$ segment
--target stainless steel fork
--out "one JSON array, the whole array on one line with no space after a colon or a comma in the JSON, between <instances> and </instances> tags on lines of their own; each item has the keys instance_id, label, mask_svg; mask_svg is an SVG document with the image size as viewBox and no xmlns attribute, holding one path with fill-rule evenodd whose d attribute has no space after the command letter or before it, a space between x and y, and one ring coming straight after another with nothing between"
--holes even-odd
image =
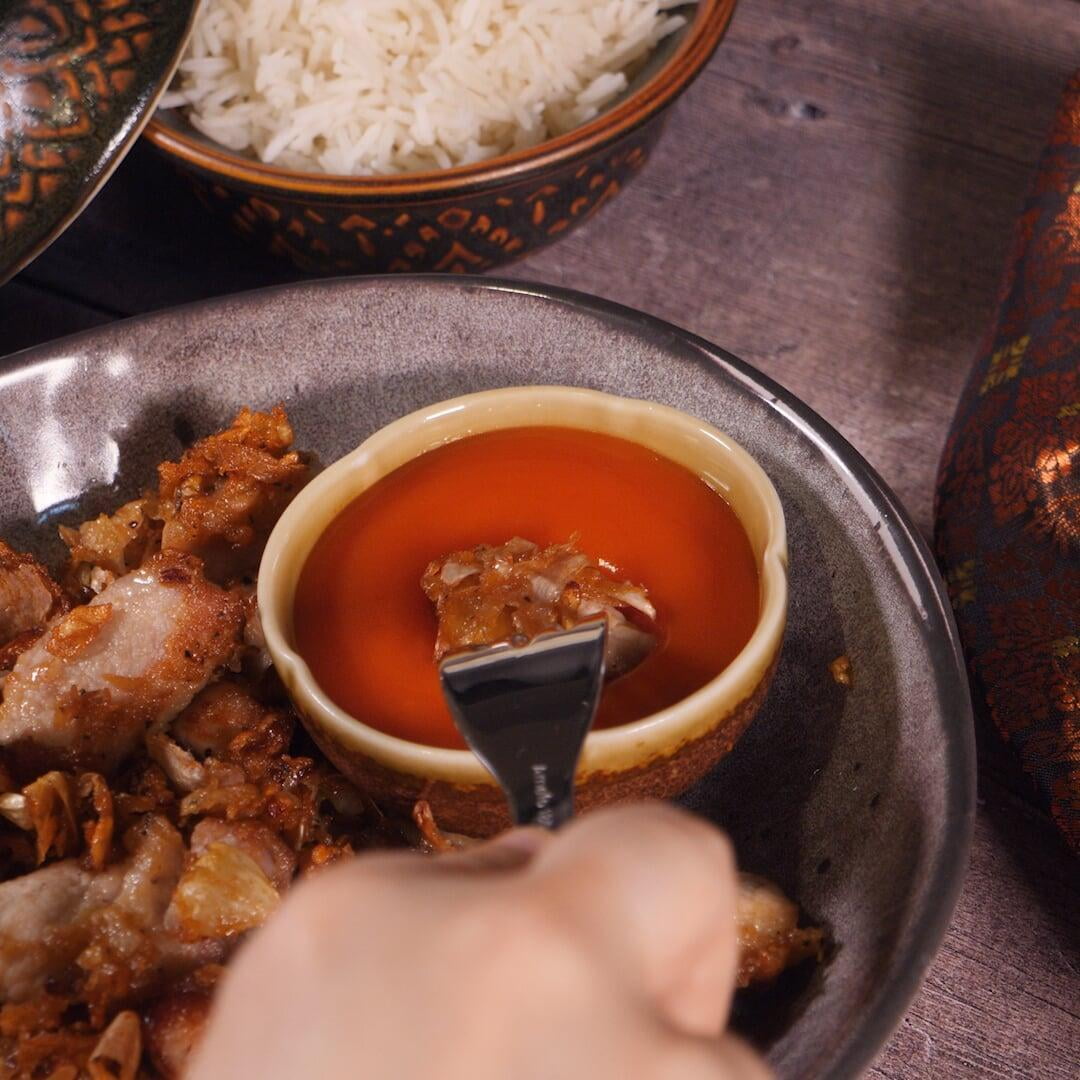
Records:
<instances>
[{"instance_id":1,"label":"stainless steel fork","mask_svg":"<svg viewBox=\"0 0 1080 1080\"><path fill-rule=\"evenodd\" d=\"M593 721L603 683L606 622L602 620L543 635L524 645L503 644L446 658L439 667L443 691L456 724L468 744L501 785L507 797L514 823L557 827L573 815L574 775L583 743Z\"/></svg>"}]
</instances>

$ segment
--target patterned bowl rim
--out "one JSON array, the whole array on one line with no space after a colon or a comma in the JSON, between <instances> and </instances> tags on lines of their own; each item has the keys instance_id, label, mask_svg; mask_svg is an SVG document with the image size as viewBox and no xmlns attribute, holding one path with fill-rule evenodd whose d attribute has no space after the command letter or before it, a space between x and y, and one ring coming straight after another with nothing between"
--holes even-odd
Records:
<instances>
[{"instance_id":1,"label":"patterned bowl rim","mask_svg":"<svg viewBox=\"0 0 1080 1080\"><path fill-rule=\"evenodd\" d=\"M485 187L530 173L543 172L607 144L647 122L673 102L699 74L718 47L730 23L737 0L698 0L694 16L675 51L655 75L625 100L581 127L536 145L473 164L393 176L352 176L298 171L249 159L166 123L155 113L143 131L146 138L166 154L224 179L285 191L330 196L369 197L446 193L466 187Z\"/></svg>"},{"instance_id":2,"label":"patterned bowl rim","mask_svg":"<svg viewBox=\"0 0 1080 1080\"><path fill-rule=\"evenodd\" d=\"M180 64L201 0L197 0L190 7L174 46L159 69L153 73L149 90L137 100L132 110L116 124L117 130L105 145L86 173L86 182L76 188L61 213L45 218L47 225L38 231L32 242L21 247L13 244L9 253L6 243L0 242L0 286L4 285L45 251L67 230L101 191L154 117L156 105L165 92ZM116 123L107 110L99 120L105 127Z\"/></svg>"}]
</instances>

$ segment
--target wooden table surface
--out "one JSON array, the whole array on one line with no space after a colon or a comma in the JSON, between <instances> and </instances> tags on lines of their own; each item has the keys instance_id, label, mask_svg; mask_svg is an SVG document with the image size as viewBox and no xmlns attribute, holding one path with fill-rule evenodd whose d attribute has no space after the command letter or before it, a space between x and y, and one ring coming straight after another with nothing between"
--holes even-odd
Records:
<instances>
[{"instance_id":1,"label":"wooden table surface","mask_svg":"<svg viewBox=\"0 0 1080 1080\"><path fill-rule=\"evenodd\" d=\"M640 178L591 224L509 273L589 291L659 315L730 349L787 386L833 423L868 457L929 532L934 471L957 396L988 321L1015 219L1069 70L1080 63L1080 4L1062 0L742 0L727 39L710 66L677 107L662 146ZM1028 799L1026 784L990 734L980 730L980 800L970 871L952 926L917 1000L868 1075L879 1077L1077 1077L1080 1073L1080 867ZM85 215L39 260L0 292L0 354L132 313L296 277L208 226L186 188L146 147L138 147Z\"/></svg>"}]
</instances>

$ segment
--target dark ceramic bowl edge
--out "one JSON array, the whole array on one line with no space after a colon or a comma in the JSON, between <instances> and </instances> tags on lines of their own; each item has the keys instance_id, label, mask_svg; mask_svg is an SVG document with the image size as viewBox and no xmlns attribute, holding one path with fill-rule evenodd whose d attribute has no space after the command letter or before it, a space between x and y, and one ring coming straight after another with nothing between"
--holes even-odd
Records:
<instances>
[{"instance_id":1,"label":"dark ceramic bowl edge","mask_svg":"<svg viewBox=\"0 0 1080 1080\"><path fill-rule=\"evenodd\" d=\"M568 169L593 154L602 154L649 125L666 121L667 108L663 108L646 115L595 144L567 156L555 166L541 162L524 164L510 175L463 177L458 184L430 191L390 190L371 193L359 190L350 196L358 205L385 206L409 206L435 204L454 199L468 199L491 194L531 182L538 182L558 169ZM244 174L225 174L200 161L184 157L149 131L145 130L146 141L152 150L182 175L195 177L207 183L218 183L248 194L293 199L314 205L337 202L344 197L344 192L297 189L264 183L263 178ZM348 178L329 177L344 184ZM394 277L408 277L407 273Z\"/></svg>"},{"instance_id":2,"label":"dark ceramic bowl edge","mask_svg":"<svg viewBox=\"0 0 1080 1080\"><path fill-rule=\"evenodd\" d=\"M492 278L484 282L497 289L542 297L601 314L638 330L662 330L697 350L702 364L720 364L786 415L825 455L832 457L867 490L886 527L908 548L904 562L931 588L918 596L926 612L925 627L932 632L934 620L949 647L947 656L934 649L936 685L953 688L945 702L954 719L946 749L950 784L947 796L949 827L927 884L927 895L934 897L927 914L912 937L910 948L916 959L876 1001L858 1036L845 1044L825 1075L831 1078L857 1077L871 1064L899 1024L923 982L948 929L965 880L975 819L977 771L973 712L965 662L947 591L927 542L896 495L864 457L840 432L783 386L724 349L672 323L606 299L559 287Z\"/></svg>"},{"instance_id":3,"label":"dark ceramic bowl edge","mask_svg":"<svg viewBox=\"0 0 1080 1080\"><path fill-rule=\"evenodd\" d=\"M11 263L0 268L0 286L4 285L34 261L68 229L102 190L150 123L157 109L157 105L173 78L182 58L182 48L177 50L154 90L143 99L117 131L90 172L90 180L66 211L15 257ZM195 4L190 13L182 37L185 43L190 33L200 4Z\"/></svg>"}]
</instances>

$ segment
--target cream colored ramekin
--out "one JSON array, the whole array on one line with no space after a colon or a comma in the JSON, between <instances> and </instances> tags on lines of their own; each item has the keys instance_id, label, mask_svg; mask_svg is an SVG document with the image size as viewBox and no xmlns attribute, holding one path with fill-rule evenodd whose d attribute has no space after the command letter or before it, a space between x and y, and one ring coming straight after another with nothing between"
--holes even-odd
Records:
<instances>
[{"instance_id":1,"label":"cream colored ramekin","mask_svg":"<svg viewBox=\"0 0 1080 1080\"><path fill-rule=\"evenodd\" d=\"M267 644L278 671L310 733L330 761L378 802L407 811L419 797L429 800L437 821L446 829L478 835L490 834L507 824L504 799L490 775L470 751L423 746L382 732L341 710L322 689L294 647L292 617L295 588L306 559L322 532L352 500L387 474L421 454L462 437L511 427L561 425L630 439L692 470L729 502L747 532L760 574L760 611L755 631L738 656L708 684L673 706L635 722L588 734L577 775L577 801L580 809L632 797L672 797L693 784L729 751L761 705L780 650L787 612L787 549L783 510L774 487L758 463L731 438L703 421L660 404L576 388L539 386L485 391L429 406L387 425L316 477L289 506L272 533L262 559L257 595Z\"/></svg>"}]
</instances>

